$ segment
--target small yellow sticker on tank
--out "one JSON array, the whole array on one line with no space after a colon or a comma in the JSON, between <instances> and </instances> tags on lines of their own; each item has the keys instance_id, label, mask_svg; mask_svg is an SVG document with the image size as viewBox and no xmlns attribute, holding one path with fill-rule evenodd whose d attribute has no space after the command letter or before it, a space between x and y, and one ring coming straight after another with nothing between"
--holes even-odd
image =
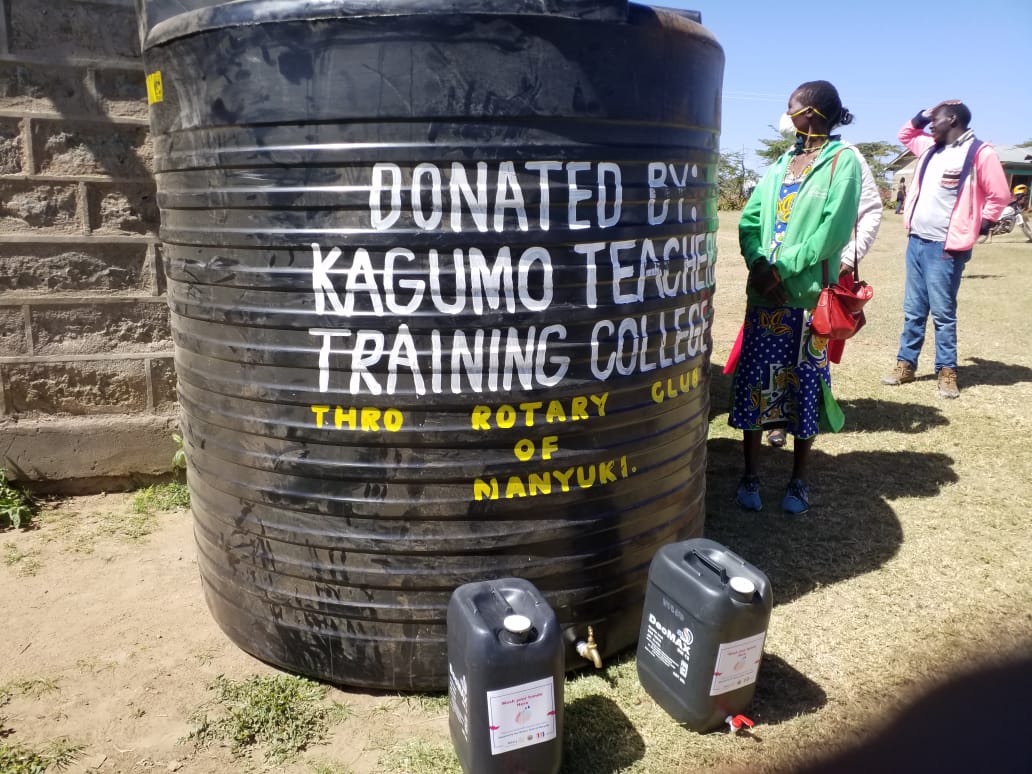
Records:
<instances>
[{"instance_id":1,"label":"small yellow sticker on tank","mask_svg":"<svg viewBox=\"0 0 1032 774\"><path fill-rule=\"evenodd\" d=\"M153 104L163 102L163 91L162 76L160 71L156 71L147 75L146 79L148 98L148 104Z\"/></svg>"}]
</instances>

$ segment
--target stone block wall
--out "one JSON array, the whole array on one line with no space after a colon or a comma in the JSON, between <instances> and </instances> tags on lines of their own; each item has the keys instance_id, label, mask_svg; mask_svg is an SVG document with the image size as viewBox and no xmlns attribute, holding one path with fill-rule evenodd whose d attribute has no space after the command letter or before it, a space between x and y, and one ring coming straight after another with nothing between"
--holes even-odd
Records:
<instances>
[{"instance_id":1,"label":"stone block wall","mask_svg":"<svg viewBox=\"0 0 1032 774\"><path fill-rule=\"evenodd\" d=\"M145 85L133 0L0 0L0 467L37 490L94 491L142 483L169 473L177 411L169 318L164 292Z\"/></svg>"}]
</instances>

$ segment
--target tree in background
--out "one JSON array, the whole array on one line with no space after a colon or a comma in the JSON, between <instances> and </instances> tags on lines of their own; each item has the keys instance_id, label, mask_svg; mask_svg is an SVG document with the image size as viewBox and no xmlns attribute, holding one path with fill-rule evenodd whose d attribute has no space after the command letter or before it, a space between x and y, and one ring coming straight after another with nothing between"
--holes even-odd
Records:
<instances>
[{"instance_id":1,"label":"tree in background","mask_svg":"<svg viewBox=\"0 0 1032 774\"><path fill-rule=\"evenodd\" d=\"M904 151L904 147L894 144L880 141L878 142L856 143L856 147L864 156L878 185L883 202L888 206L895 203L890 201L892 189L891 171L887 168L888 163Z\"/></svg>"},{"instance_id":2,"label":"tree in background","mask_svg":"<svg viewBox=\"0 0 1032 774\"><path fill-rule=\"evenodd\" d=\"M904 151L904 147L890 143L880 142L871 142L853 143L866 159L880 191L883 201L888 206L892 186L887 163ZM756 151L756 155L770 163L776 161L781 155L792 147L795 141L782 137L778 132L774 139L760 138L760 142L764 147Z\"/></svg>"},{"instance_id":3,"label":"tree in background","mask_svg":"<svg viewBox=\"0 0 1032 774\"><path fill-rule=\"evenodd\" d=\"M745 152L721 153L718 174L718 208L725 210L741 209L759 178L758 174L745 166ZM878 185L883 201L889 207L892 193L892 183L887 164L905 150L902 146L880 141L855 143L856 147L864 156ZM755 151L756 155L770 165L794 145L794 140L784 138L778 132L774 138L760 138L759 142L765 147Z\"/></svg>"},{"instance_id":4,"label":"tree in background","mask_svg":"<svg viewBox=\"0 0 1032 774\"><path fill-rule=\"evenodd\" d=\"M772 164L794 145L794 140L785 138L778 133L775 126L769 127L775 131L775 137L771 139L760 138L760 142L765 148L755 151L756 155L765 160L768 164Z\"/></svg>"},{"instance_id":5,"label":"tree in background","mask_svg":"<svg viewBox=\"0 0 1032 774\"><path fill-rule=\"evenodd\" d=\"M721 153L718 171L718 209L727 210L741 210L758 179L755 172L745 166L745 156L744 152Z\"/></svg>"}]
</instances>

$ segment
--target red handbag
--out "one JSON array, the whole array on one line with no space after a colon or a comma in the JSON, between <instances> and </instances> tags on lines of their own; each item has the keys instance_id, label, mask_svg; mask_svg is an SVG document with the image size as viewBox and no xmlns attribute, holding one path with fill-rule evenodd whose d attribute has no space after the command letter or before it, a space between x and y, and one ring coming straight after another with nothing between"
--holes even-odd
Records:
<instances>
[{"instance_id":1,"label":"red handbag","mask_svg":"<svg viewBox=\"0 0 1032 774\"><path fill-rule=\"evenodd\" d=\"M827 260L823 264L823 287L812 315L811 328L815 333L833 340L846 340L856 334L866 323L863 307L873 297L873 288L859 278L858 269L855 263L853 269L853 289L847 289L837 283L828 284Z\"/></svg>"},{"instance_id":2,"label":"red handbag","mask_svg":"<svg viewBox=\"0 0 1032 774\"><path fill-rule=\"evenodd\" d=\"M811 319L811 330L817 334L832 340L846 340L856 334L866 323L863 307L873 297L873 289L867 283L860 280L858 270L859 261L855 252L853 267L853 287L848 289L836 283L830 285L828 275L828 260L822 263L822 289ZM832 179L841 149L832 160L830 178ZM856 248L856 224L854 224L854 248Z\"/></svg>"}]
</instances>

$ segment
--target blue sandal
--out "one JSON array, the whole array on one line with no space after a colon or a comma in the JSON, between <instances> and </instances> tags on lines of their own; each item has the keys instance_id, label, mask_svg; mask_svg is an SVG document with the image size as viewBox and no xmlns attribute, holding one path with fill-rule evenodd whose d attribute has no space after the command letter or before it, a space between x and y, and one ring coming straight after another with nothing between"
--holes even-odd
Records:
<instances>
[{"instance_id":1,"label":"blue sandal","mask_svg":"<svg viewBox=\"0 0 1032 774\"><path fill-rule=\"evenodd\" d=\"M758 511L762 510L762 502L760 497L759 480L758 476L743 476L736 492L736 500L739 506L746 510L753 511Z\"/></svg>"},{"instance_id":2,"label":"blue sandal","mask_svg":"<svg viewBox=\"0 0 1032 774\"><path fill-rule=\"evenodd\" d=\"M801 479L792 479L788 485L785 495L782 502L782 508L786 513L798 515L806 513L809 508L809 491L805 482Z\"/></svg>"}]
</instances>

